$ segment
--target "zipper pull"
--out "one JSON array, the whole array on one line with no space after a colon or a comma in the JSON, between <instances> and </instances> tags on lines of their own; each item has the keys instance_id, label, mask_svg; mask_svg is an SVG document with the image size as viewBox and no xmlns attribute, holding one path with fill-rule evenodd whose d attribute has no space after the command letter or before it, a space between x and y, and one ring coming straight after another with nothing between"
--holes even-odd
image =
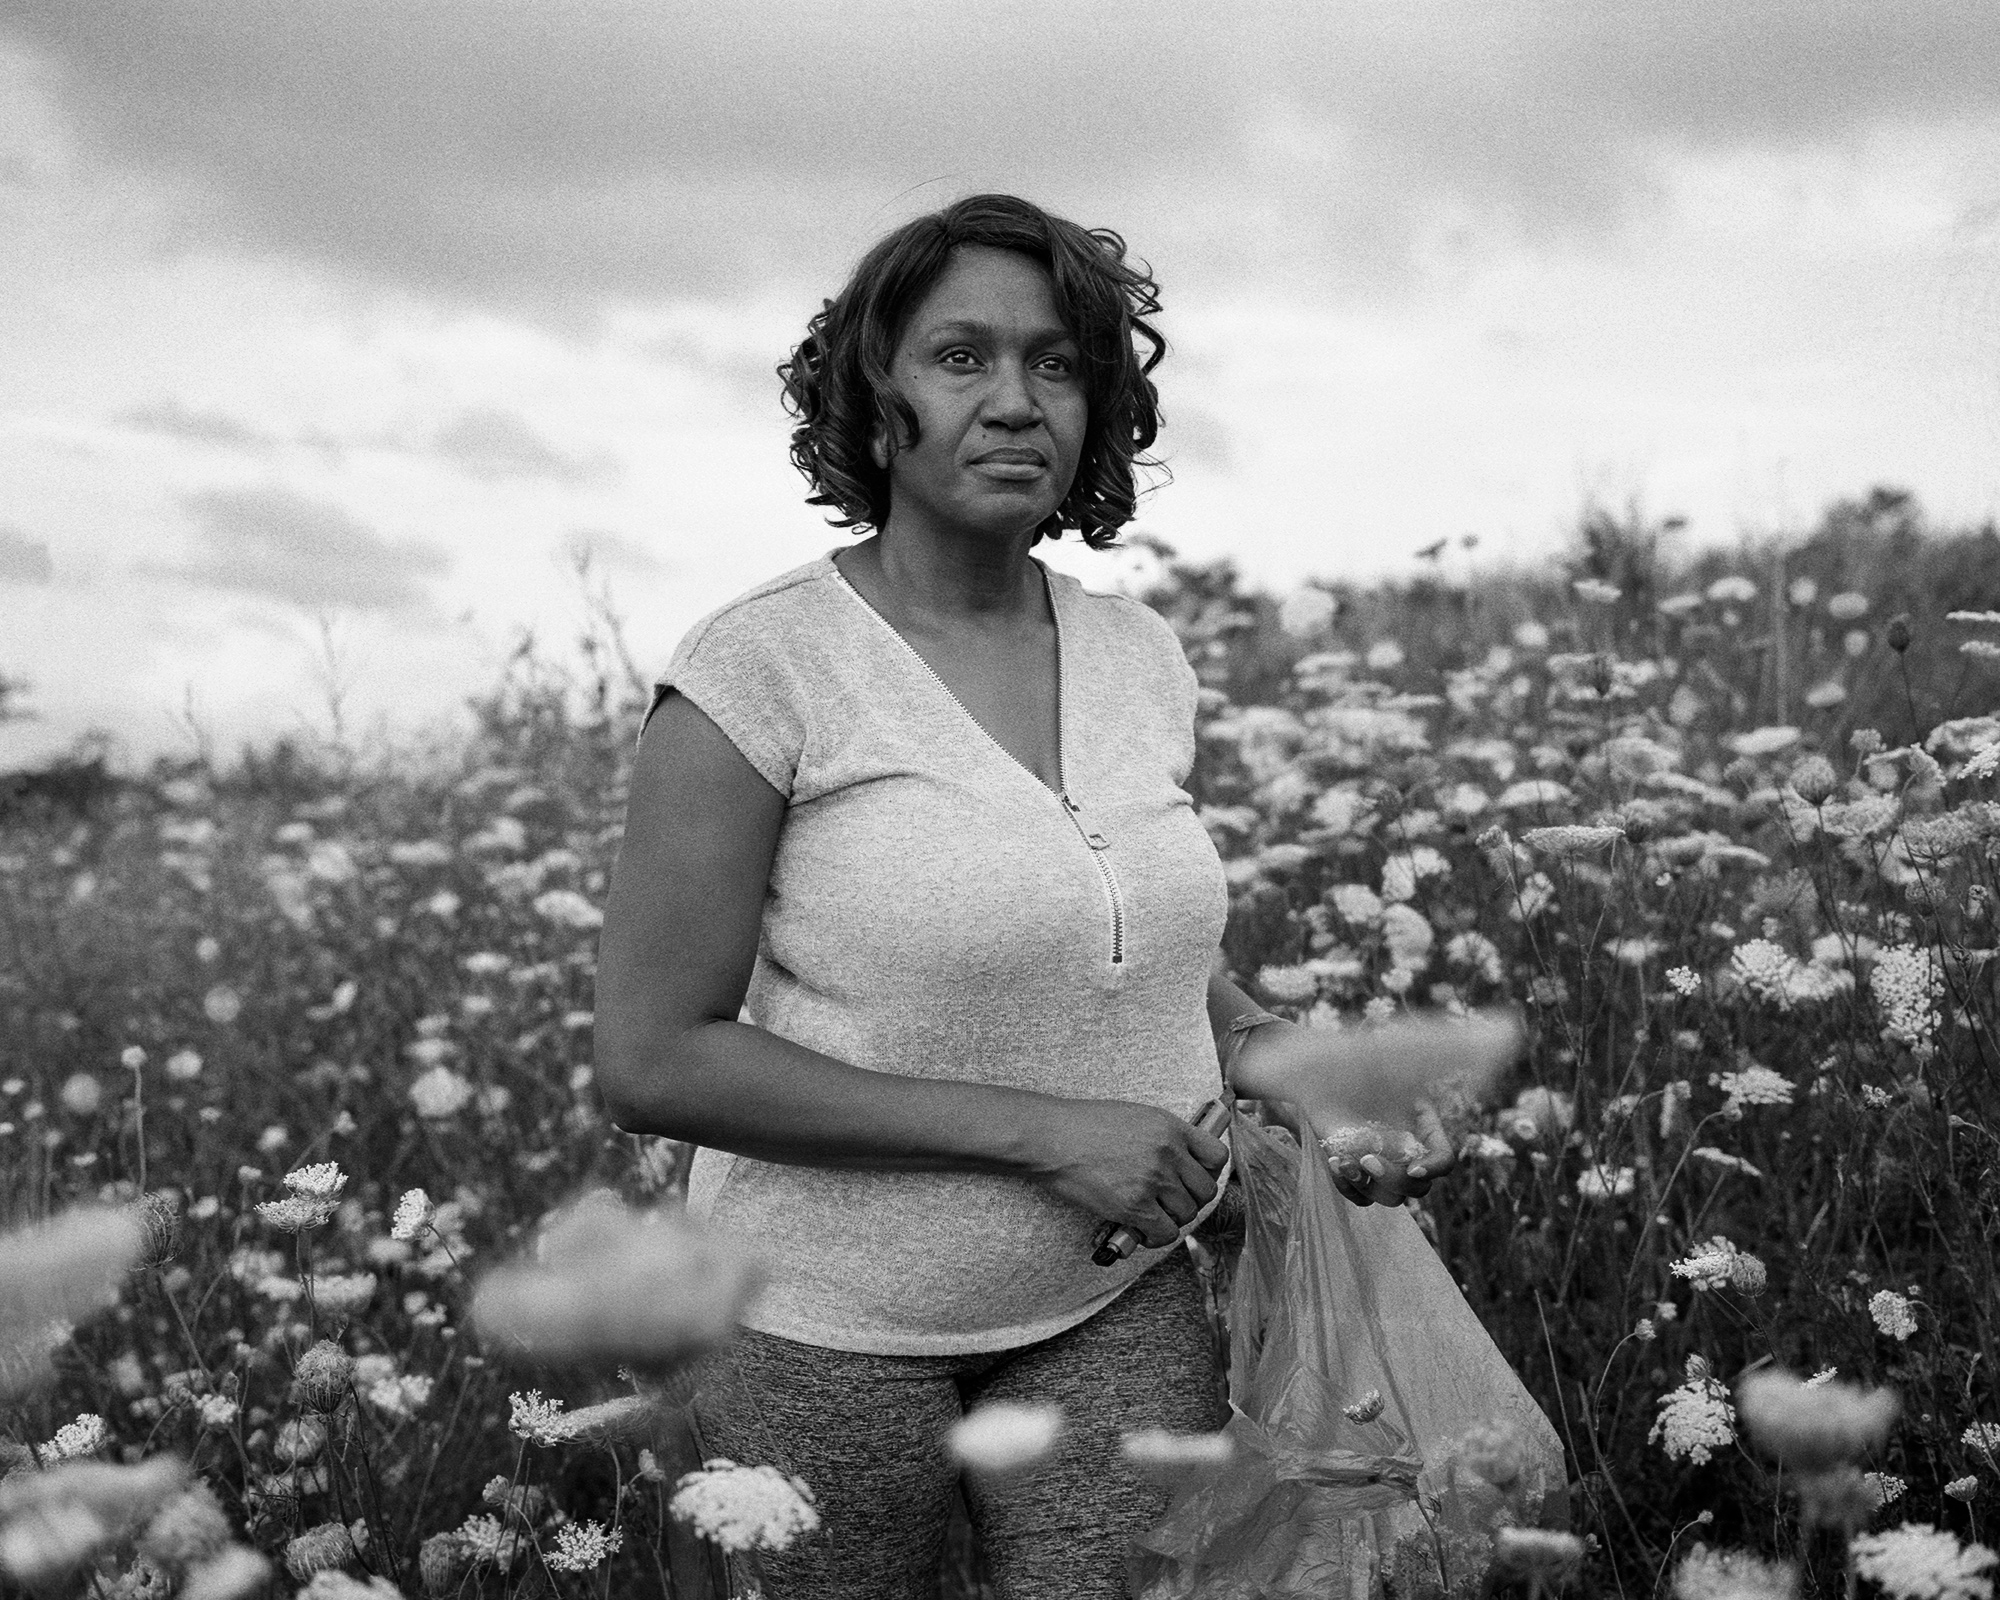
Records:
<instances>
[{"instance_id":1,"label":"zipper pull","mask_svg":"<svg viewBox=\"0 0 2000 1600\"><path fill-rule=\"evenodd\" d=\"M1090 848L1097 852L1109 849L1109 841L1102 832L1089 824L1085 819L1081 807L1064 791L1060 797L1065 807L1069 811Z\"/></svg>"}]
</instances>

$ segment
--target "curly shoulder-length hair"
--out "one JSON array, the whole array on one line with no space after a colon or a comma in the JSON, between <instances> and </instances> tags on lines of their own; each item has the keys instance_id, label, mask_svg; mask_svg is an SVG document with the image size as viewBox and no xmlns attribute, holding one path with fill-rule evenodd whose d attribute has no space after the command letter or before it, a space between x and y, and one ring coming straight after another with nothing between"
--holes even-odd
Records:
<instances>
[{"instance_id":1,"label":"curly shoulder-length hair","mask_svg":"<svg viewBox=\"0 0 2000 1600\"><path fill-rule=\"evenodd\" d=\"M1036 541L1075 527L1089 547L1108 548L1135 511L1138 466L1157 467L1144 453L1156 440L1160 418L1152 372L1166 352L1166 342L1147 319L1161 309L1156 285L1145 264L1128 260L1124 240L1110 229L1086 229L1014 196L986 194L968 197L893 230L866 253L841 292L810 320L805 338L779 366L787 408L798 420L792 434L791 459L812 487L807 503L835 508L833 526L882 528L890 513L890 477L870 453L872 438L914 443L918 430L914 411L891 385L890 362L907 318L944 272L956 246L977 245L1014 251L1038 261L1050 274L1058 314L1080 347L1088 410L1085 440L1074 479L1061 504L1035 530Z\"/></svg>"}]
</instances>

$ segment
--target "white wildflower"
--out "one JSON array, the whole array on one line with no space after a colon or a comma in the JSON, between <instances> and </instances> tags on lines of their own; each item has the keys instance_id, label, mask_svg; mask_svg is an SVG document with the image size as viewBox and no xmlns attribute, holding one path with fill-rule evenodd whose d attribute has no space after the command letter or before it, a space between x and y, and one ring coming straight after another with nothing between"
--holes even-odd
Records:
<instances>
[{"instance_id":1,"label":"white wildflower","mask_svg":"<svg viewBox=\"0 0 2000 1600\"><path fill-rule=\"evenodd\" d=\"M1313 972L1304 966L1265 966L1256 974L1255 985L1279 1004L1302 1004L1312 999L1317 991L1317 981Z\"/></svg>"},{"instance_id":2,"label":"white wildflower","mask_svg":"<svg viewBox=\"0 0 2000 1600\"><path fill-rule=\"evenodd\" d=\"M669 1505L675 1519L691 1523L698 1535L731 1551L786 1549L798 1535L816 1530L820 1521L810 1486L772 1466L743 1467L722 1457L706 1461L702 1469L682 1476Z\"/></svg>"},{"instance_id":3,"label":"white wildflower","mask_svg":"<svg viewBox=\"0 0 2000 1600\"><path fill-rule=\"evenodd\" d=\"M1909 1523L1881 1533L1855 1535L1848 1550L1856 1573L1878 1584L1897 1600L1991 1600L1992 1579L1982 1576L2000 1560L1994 1551L1980 1544L1962 1545L1956 1535L1927 1523Z\"/></svg>"},{"instance_id":4,"label":"white wildflower","mask_svg":"<svg viewBox=\"0 0 2000 1600\"><path fill-rule=\"evenodd\" d=\"M1866 595L1853 591L1844 591L1832 596L1827 603L1828 614L1836 621L1847 622L1855 621L1866 615L1871 605Z\"/></svg>"},{"instance_id":5,"label":"white wildflower","mask_svg":"<svg viewBox=\"0 0 2000 1600\"><path fill-rule=\"evenodd\" d=\"M37 1450L36 1455L42 1466L47 1467L63 1461L79 1459L91 1455L104 1446L108 1439L108 1428L102 1416L94 1413L81 1413L71 1422L59 1428L52 1439Z\"/></svg>"},{"instance_id":6,"label":"white wildflower","mask_svg":"<svg viewBox=\"0 0 2000 1600\"><path fill-rule=\"evenodd\" d=\"M1698 1465L1707 1464L1714 1450L1726 1448L1736 1441L1735 1412L1726 1387L1711 1376L1707 1364L1698 1356L1687 1358L1685 1383L1658 1400L1660 1414L1649 1435L1649 1442L1658 1443L1672 1460L1688 1459Z\"/></svg>"},{"instance_id":7,"label":"white wildflower","mask_svg":"<svg viewBox=\"0 0 2000 1600\"><path fill-rule=\"evenodd\" d=\"M1773 755L1790 748L1798 742L1802 734L1796 726L1783 725L1762 727L1730 736L1725 741L1733 753L1741 757L1753 759Z\"/></svg>"},{"instance_id":8,"label":"white wildflower","mask_svg":"<svg viewBox=\"0 0 2000 1600\"><path fill-rule=\"evenodd\" d=\"M1790 1080L1772 1069L1752 1063L1738 1071L1714 1074L1709 1081L1725 1093L1724 1114L1732 1117L1740 1115L1744 1107L1758 1105L1790 1105L1794 1098L1794 1087Z\"/></svg>"},{"instance_id":9,"label":"white wildflower","mask_svg":"<svg viewBox=\"0 0 2000 1600\"><path fill-rule=\"evenodd\" d=\"M1695 1159L1726 1171L1738 1172L1750 1177L1759 1178L1763 1176L1761 1169L1744 1159L1713 1146L1696 1146L1689 1153Z\"/></svg>"},{"instance_id":10,"label":"white wildflower","mask_svg":"<svg viewBox=\"0 0 2000 1600\"><path fill-rule=\"evenodd\" d=\"M1791 1564L1772 1561L1745 1551L1716 1550L1697 1542L1676 1569L1673 1586L1674 1600L1795 1600L1798 1588L1798 1572Z\"/></svg>"},{"instance_id":11,"label":"white wildflower","mask_svg":"<svg viewBox=\"0 0 2000 1600\"><path fill-rule=\"evenodd\" d=\"M1679 995L1683 997L1693 996L1701 990L1701 979L1692 969L1685 966L1678 966L1669 969L1665 975L1667 983Z\"/></svg>"},{"instance_id":12,"label":"white wildflower","mask_svg":"<svg viewBox=\"0 0 2000 1600\"><path fill-rule=\"evenodd\" d=\"M462 1075L442 1065L437 1065L417 1078L410 1086L409 1096L420 1117L442 1120L454 1116L470 1102L475 1092L473 1084Z\"/></svg>"},{"instance_id":13,"label":"white wildflower","mask_svg":"<svg viewBox=\"0 0 2000 1600\"><path fill-rule=\"evenodd\" d=\"M1630 1167L1611 1168L1594 1164L1578 1174L1576 1185L1579 1195L1586 1200L1599 1201L1626 1196L1633 1192L1636 1180L1636 1171Z\"/></svg>"},{"instance_id":14,"label":"white wildflower","mask_svg":"<svg viewBox=\"0 0 2000 1600\"><path fill-rule=\"evenodd\" d=\"M1670 1272L1690 1280L1697 1291L1728 1287L1753 1295L1763 1292L1767 1282L1767 1269L1756 1256L1743 1252L1729 1239L1719 1235L1706 1242L1695 1244L1687 1258L1671 1263Z\"/></svg>"},{"instance_id":15,"label":"white wildflower","mask_svg":"<svg viewBox=\"0 0 2000 1600\"><path fill-rule=\"evenodd\" d=\"M285 1187L295 1194L312 1201L332 1201L338 1199L348 1180L336 1163L330 1161L299 1168L286 1175L282 1180Z\"/></svg>"},{"instance_id":16,"label":"white wildflower","mask_svg":"<svg viewBox=\"0 0 2000 1600\"><path fill-rule=\"evenodd\" d=\"M1758 591L1754 582L1740 575L1728 575L1713 581L1707 586L1706 595L1711 602L1722 604L1747 604L1756 598Z\"/></svg>"},{"instance_id":17,"label":"white wildflower","mask_svg":"<svg viewBox=\"0 0 2000 1600\"><path fill-rule=\"evenodd\" d=\"M1884 1020L1884 1036L1909 1045L1927 1044L1937 1025L1936 1003L1944 991L1943 974L1933 953L1926 947L1893 944L1878 951L1869 978L1871 991Z\"/></svg>"},{"instance_id":18,"label":"white wildflower","mask_svg":"<svg viewBox=\"0 0 2000 1600\"><path fill-rule=\"evenodd\" d=\"M1869 1314L1880 1332L1901 1342L1906 1341L1918 1331L1913 1305L1905 1296L1889 1290L1882 1290L1873 1295L1869 1302Z\"/></svg>"},{"instance_id":19,"label":"white wildflower","mask_svg":"<svg viewBox=\"0 0 2000 1600\"><path fill-rule=\"evenodd\" d=\"M436 1215L436 1208L423 1188L414 1188L405 1192L399 1202L392 1222L391 1239L401 1241L413 1241L432 1225Z\"/></svg>"},{"instance_id":20,"label":"white wildflower","mask_svg":"<svg viewBox=\"0 0 2000 1600\"><path fill-rule=\"evenodd\" d=\"M1969 1448L1982 1451L1990 1460L2000 1455L2000 1424L1975 1421L1967 1426L1961 1434L1961 1442Z\"/></svg>"},{"instance_id":21,"label":"white wildflower","mask_svg":"<svg viewBox=\"0 0 2000 1600\"><path fill-rule=\"evenodd\" d=\"M555 1536L555 1549L547 1558L549 1566L559 1571L575 1573L589 1571L601 1565L623 1546L623 1530L614 1529L607 1533L595 1520L579 1523L569 1523L558 1529Z\"/></svg>"},{"instance_id":22,"label":"white wildflower","mask_svg":"<svg viewBox=\"0 0 2000 1600\"><path fill-rule=\"evenodd\" d=\"M560 1443L563 1435L560 1416L564 1403L558 1398L545 1399L539 1390L531 1390L524 1394L516 1392L509 1394L511 1412L508 1430L517 1437L537 1444L550 1445Z\"/></svg>"},{"instance_id":23,"label":"white wildflower","mask_svg":"<svg viewBox=\"0 0 2000 1600\"><path fill-rule=\"evenodd\" d=\"M1978 1478L1972 1474L1948 1481L1944 1486L1943 1492L1948 1496L1957 1500L1968 1503L1977 1496L1979 1484Z\"/></svg>"},{"instance_id":24,"label":"white wildflower","mask_svg":"<svg viewBox=\"0 0 2000 1600\"><path fill-rule=\"evenodd\" d=\"M1906 1493L1908 1485L1906 1480L1898 1476L1876 1472L1864 1473L1864 1482L1875 1496L1877 1509L1892 1503Z\"/></svg>"},{"instance_id":25,"label":"white wildflower","mask_svg":"<svg viewBox=\"0 0 2000 1600\"><path fill-rule=\"evenodd\" d=\"M1325 896L1343 920L1354 927L1372 926L1382 918L1384 903L1373 891L1362 885L1349 883L1334 886Z\"/></svg>"},{"instance_id":26,"label":"white wildflower","mask_svg":"<svg viewBox=\"0 0 2000 1600\"><path fill-rule=\"evenodd\" d=\"M603 922L603 913L582 895L570 889L552 889L539 894L533 903L537 913L546 919L567 927L583 930L600 928Z\"/></svg>"},{"instance_id":27,"label":"white wildflower","mask_svg":"<svg viewBox=\"0 0 2000 1600\"><path fill-rule=\"evenodd\" d=\"M1007 1475L1022 1471L1045 1458L1053 1450L1063 1431L1063 1418L1057 1406L1004 1403L981 1406L960 1419L948 1432L947 1446L954 1459L977 1472L993 1475Z\"/></svg>"},{"instance_id":28,"label":"white wildflower","mask_svg":"<svg viewBox=\"0 0 2000 1600\"><path fill-rule=\"evenodd\" d=\"M1559 825L1527 829L1522 835L1523 842L1538 852L1561 859L1578 859L1598 853L1625 837L1623 829L1615 827L1575 825Z\"/></svg>"},{"instance_id":29,"label":"white wildflower","mask_svg":"<svg viewBox=\"0 0 2000 1600\"><path fill-rule=\"evenodd\" d=\"M1585 578L1572 581L1572 589L1581 600L1593 604L1612 604L1622 596L1622 590L1615 586L1595 578Z\"/></svg>"}]
</instances>

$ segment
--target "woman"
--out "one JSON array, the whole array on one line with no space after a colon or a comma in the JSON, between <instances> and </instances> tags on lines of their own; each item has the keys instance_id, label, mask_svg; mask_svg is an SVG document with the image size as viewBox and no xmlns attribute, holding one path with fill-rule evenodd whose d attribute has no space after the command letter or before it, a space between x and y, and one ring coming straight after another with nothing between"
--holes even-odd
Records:
<instances>
[{"instance_id":1,"label":"woman","mask_svg":"<svg viewBox=\"0 0 2000 1600\"><path fill-rule=\"evenodd\" d=\"M695 1142L688 1208L750 1239L772 1272L739 1337L705 1374L696 1412L709 1452L802 1475L816 1490L825 1531L767 1564L772 1600L930 1596L956 1483L943 1436L966 1408L1001 1400L1059 1404L1070 1426L1045 1472L1010 1494L966 1486L972 1517L999 1592L1010 1600L1122 1595L1125 1543L1163 1511L1166 1496L1115 1467L1119 1430L1218 1428L1202 1290L1180 1239L1216 1205L1229 1149L1186 1120L1224 1087L1219 1063L1234 1053L1234 1089L1301 1100L1317 1128L1376 1112L1417 1118L1425 1152L1407 1168L1374 1156L1342 1176L1349 1199L1397 1203L1452 1166L1450 1146L1394 1070L1414 1057L1437 1064L1429 1034L1364 1067L1335 1052L1345 1041L1276 1023L1219 972L1227 895L1219 860L1187 796L1197 684L1168 625L1142 605L1046 570L1029 550L1069 528L1100 549L1133 514L1135 461L1156 436L1154 284L1111 232L1085 230L1010 196L975 196L900 228L872 248L781 371L798 421L792 453L819 503L870 536L754 588L694 625L662 677L639 751L598 973L598 1080L620 1127ZM1108 1268L1091 1260L1101 1222L1130 1227L1140 1246ZM1455 1048L1491 1054L1484 1034Z\"/></svg>"}]
</instances>

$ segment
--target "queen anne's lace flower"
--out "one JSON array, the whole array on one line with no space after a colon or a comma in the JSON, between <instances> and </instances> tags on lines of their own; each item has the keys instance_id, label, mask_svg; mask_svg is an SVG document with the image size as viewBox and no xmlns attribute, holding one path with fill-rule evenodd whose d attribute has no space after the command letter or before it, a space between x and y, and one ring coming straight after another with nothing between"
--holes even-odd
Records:
<instances>
[{"instance_id":1,"label":"queen anne's lace flower","mask_svg":"<svg viewBox=\"0 0 2000 1600\"><path fill-rule=\"evenodd\" d=\"M1577 859L1597 854L1625 837L1623 828L1577 825L1559 825L1527 829L1522 836L1523 842L1535 851L1561 859Z\"/></svg>"},{"instance_id":2,"label":"queen anne's lace flower","mask_svg":"<svg viewBox=\"0 0 2000 1600\"><path fill-rule=\"evenodd\" d=\"M1917 1324L1911 1303L1906 1297L1889 1290L1881 1290L1870 1298L1869 1312L1880 1332L1901 1342L1906 1341L1917 1332Z\"/></svg>"},{"instance_id":3,"label":"queen anne's lace flower","mask_svg":"<svg viewBox=\"0 0 2000 1600\"><path fill-rule=\"evenodd\" d=\"M1676 1570L1673 1587L1674 1600L1794 1600L1798 1586L1797 1570L1789 1564L1771 1561L1748 1552L1712 1550L1704 1544L1695 1544Z\"/></svg>"},{"instance_id":4,"label":"queen anne's lace flower","mask_svg":"<svg viewBox=\"0 0 2000 1600\"><path fill-rule=\"evenodd\" d=\"M283 1232L302 1233L322 1226L332 1219L338 1204L332 1200L322 1200L300 1195L290 1195L278 1200L259 1203L256 1209L261 1221Z\"/></svg>"},{"instance_id":5,"label":"queen anne's lace flower","mask_svg":"<svg viewBox=\"0 0 2000 1600\"><path fill-rule=\"evenodd\" d=\"M1056 1406L1005 1403L980 1406L952 1426L946 1442L954 1459L978 1472L1001 1474L1019 1471L1044 1458L1054 1447L1063 1430L1062 1412Z\"/></svg>"},{"instance_id":6,"label":"queen anne's lace flower","mask_svg":"<svg viewBox=\"0 0 2000 1600\"><path fill-rule=\"evenodd\" d=\"M1711 1376L1707 1363L1698 1356L1689 1356L1686 1366L1686 1380L1682 1386L1659 1398L1659 1414L1648 1440L1659 1444L1671 1459L1688 1459L1698 1465L1707 1464L1714 1450L1726 1448L1736 1441L1735 1412L1726 1387Z\"/></svg>"},{"instance_id":7,"label":"queen anne's lace flower","mask_svg":"<svg viewBox=\"0 0 2000 1600\"><path fill-rule=\"evenodd\" d=\"M1970 1448L1981 1451L1990 1458L2000 1456L2000 1424L1981 1422L1972 1422L1961 1433L1961 1442Z\"/></svg>"},{"instance_id":8,"label":"queen anne's lace flower","mask_svg":"<svg viewBox=\"0 0 2000 1600\"><path fill-rule=\"evenodd\" d=\"M1878 1584L1897 1600L1991 1600L1992 1581L1981 1575L1994 1566L2000 1557L1982 1544L1961 1545L1956 1535L1927 1523L1914 1523L1876 1534L1854 1536L1849 1548L1856 1572Z\"/></svg>"},{"instance_id":9,"label":"queen anne's lace flower","mask_svg":"<svg viewBox=\"0 0 2000 1600\"><path fill-rule=\"evenodd\" d=\"M1935 1005L1944 990L1943 974L1931 950L1918 946L1894 945L1878 950L1870 976L1870 987L1884 1020L1883 1036L1912 1046L1928 1044L1937 1024Z\"/></svg>"},{"instance_id":10,"label":"queen anne's lace flower","mask_svg":"<svg viewBox=\"0 0 2000 1600\"><path fill-rule=\"evenodd\" d=\"M1678 966L1669 969L1665 975L1667 983L1679 995L1683 997L1692 996L1701 990L1701 979L1690 967Z\"/></svg>"},{"instance_id":11,"label":"queen anne's lace flower","mask_svg":"<svg viewBox=\"0 0 2000 1600\"><path fill-rule=\"evenodd\" d=\"M408 1092L411 1100L420 1117L440 1120L454 1116L472 1099L475 1091L471 1082L462 1075L439 1063L413 1081Z\"/></svg>"},{"instance_id":12,"label":"queen anne's lace flower","mask_svg":"<svg viewBox=\"0 0 2000 1600\"><path fill-rule=\"evenodd\" d=\"M94 1413L81 1413L71 1422L60 1427L50 1441L40 1447L35 1454L44 1467L92 1455L108 1441L108 1428L102 1416Z\"/></svg>"},{"instance_id":13,"label":"queen anne's lace flower","mask_svg":"<svg viewBox=\"0 0 2000 1600\"><path fill-rule=\"evenodd\" d=\"M1724 1115L1733 1116L1740 1115L1744 1107L1758 1105L1790 1105L1794 1098L1794 1086L1786 1077L1762 1065L1750 1064L1738 1071L1714 1074L1709 1081L1725 1093Z\"/></svg>"},{"instance_id":14,"label":"queen anne's lace flower","mask_svg":"<svg viewBox=\"0 0 2000 1600\"><path fill-rule=\"evenodd\" d=\"M548 1557L548 1564L560 1572L583 1572L595 1569L623 1546L623 1532L615 1529L608 1533L595 1520L581 1523L569 1523L560 1528L555 1535L555 1549Z\"/></svg>"},{"instance_id":15,"label":"queen anne's lace flower","mask_svg":"<svg viewBox=\"0 0 2000 1600\"><path fill-rule=\"evenodd\" d=\"M786 1549L799 1535L816 1530L820 1521L809 1485L770 1466L743 1467L723 1457L705 1461L703 1469L682 1476L670 1503L670 1512L679 1520L691 1523L699 1535L732 1551Z\"/></svg>"},{"instance_id":16,"label":"queen anne's lace flower","mask_svg":"<svg viewBox=\"0 0 2000 1600\"><path fill-rule=\"evenodd\" d=\"M1633 1191L1636 1181L1636 1170L1628 1166L1612 1168L1599 1165L1590 1167L1579 1173L1576 1183L1578 1194L1588 1200L1599 1201L1627 1196Z\"/></svg>"},{"instance_id":17,"label":"queen anne's lace flower","mask_svg":"<svg viewBox=\"0 0 2000 1600\"><path fill-rule=\"evenodd\" d=\"M560 1443L563 1436L561 1421L562 1401L558 1398L545 1399L539 1390L531 1390L524 1394L516 1392L509 1395L511 1412L508 1430L517 1437L537 1444L550 1445Z\"/></svg>"},{"instance_id":18,"label":"queen anne's lace flower","mask_svg":"<svg viewBox=\"0 0 2000 1600\"><path fill-rule=\"evenodd\" d=\"M436 1215L436 1208L423 1188L414 1188L405 1192L399 1202L392 1221L391 1238L398 1241L412 1241L431 1225Z\"/></svg>"},{"instance_id":19,"label":"queen anne's lace flower","mask_svg":"<svg viewBox=\"0 0 2000 1600\"><path fill-rule=\"evenodd\" d=\"M1670 1270L1676 1275L1690 1280L1697 1291L1729 1287L1752 1295L1762 1293L1767 1283L1767 1269L1756 1256L1743 1252L1727 1237L1717 1236L1706 1242L1695 1245L1687 1258L1671 1263Z\"/></svg>"},{"instance_id":20,"label":"queen anne's lace flower","mask_svg":"<svg viewBox=\"0 0 2000 1600\"><path fill-rule=\"evenodd\" d=\"M331 1202L338 1199L347 1182L337 1163L328 1161L300 1168L288 1173L282 1181L285 1187L294 1194L306 1199L318 1202Z\"/></svg>"},{"instance_id":21,"label":"queen anne's lace flower","mask_svg":"<svg viewBox=\"0 0 2000 1600\"><path fill-rule=\"evenodd\" d=\"M1303 966L1266 966L1259 971L1256 978L1256 986L1276 1002L1282 1004L1301 1004L1312 999L1317 991L1317 980L1313 972Z\"/></svg>"}]
</instances>

